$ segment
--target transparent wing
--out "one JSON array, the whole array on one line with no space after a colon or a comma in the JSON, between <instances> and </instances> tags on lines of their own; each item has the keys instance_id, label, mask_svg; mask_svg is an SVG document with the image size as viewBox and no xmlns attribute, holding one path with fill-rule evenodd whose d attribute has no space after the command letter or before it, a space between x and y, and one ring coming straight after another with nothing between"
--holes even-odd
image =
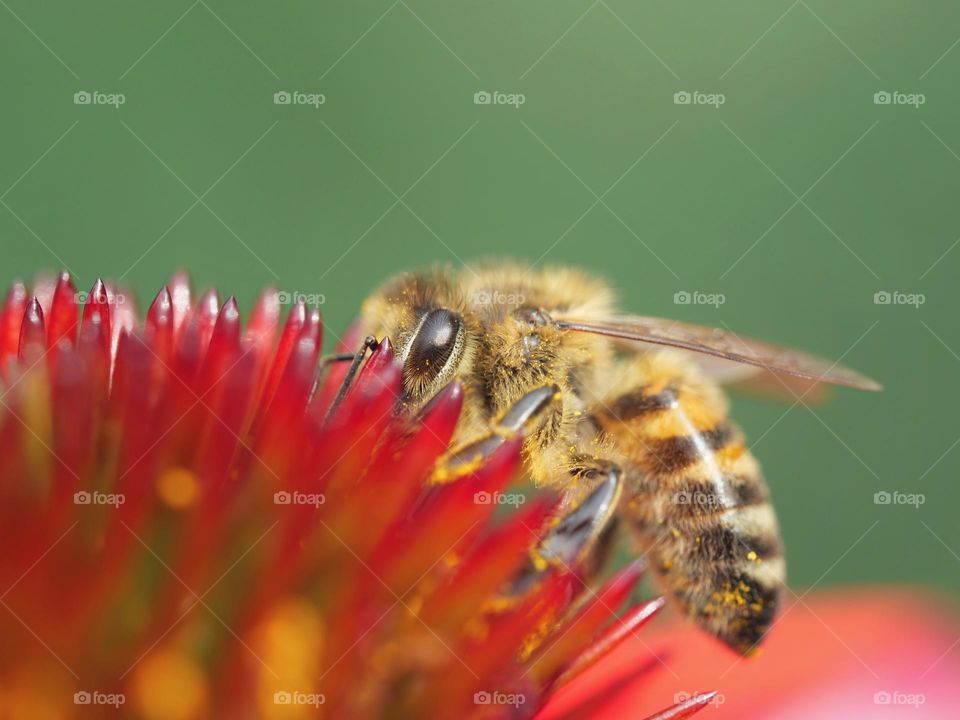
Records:
<instances>
[{"instance_id":1,"label":"transparent wing","mask_svg":"<svg viewBox=\"0 0 960 720\"><path fill-rule=\"evenodd\" d=\"M764 368L701 353L685 351L679 351L690 358L706 376L724 386L732 392L783 403L792 403L800 399L805 405L818 405L829 401L831 385L814 379L770 371Z\"/></svg>"},{"instance_id":2,"label":"transparent wing","mask_svg":"<svg viewBox=\"0 0 960 720\"><path fill-rule=\"evenodd\" d=\"M879 383L855 371L825 359L800 351L782 347L744 337L730 331L654 317L634 316L616 316L602 320L567 318L555 320L558 326L566 330L598 334L627 341L641 342L670 346L742 364L747 364L776 375L786 375L809 379L819 383L828 383L875 391L883 389ZM728 381L746 379L748 372L738 379L727 367Z\"/></svg>"}]
</instances>

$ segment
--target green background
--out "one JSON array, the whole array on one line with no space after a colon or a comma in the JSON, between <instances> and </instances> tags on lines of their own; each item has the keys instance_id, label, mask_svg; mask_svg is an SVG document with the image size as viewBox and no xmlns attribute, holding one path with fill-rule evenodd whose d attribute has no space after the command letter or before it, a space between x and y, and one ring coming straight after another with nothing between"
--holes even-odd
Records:
<instances>
[{"instance_id":1,"label":"green background","mask_svg":"<svg viewBox=\"0 0 960 720\"><path fill-rule=\"evenodd\" d=\"M176 267L188 267L199 286L215 285L249 306L259 286L324 295L329 333L340 333L367 291L401 268L495 256L584 266L609 276L629 310L723 326L840 358L886 383L883 395L838 391L830 404L810 409L737 399L734 410L765 467L782 520L793 583L798 587L857 582L915 582L960 588L957 390L960 344L955 290L960 238L960 90L960 5L945 0L918 4L895 0L691 3L570 0L453 3L430 0L367 2L48 2L0 1L0 233L4 280L64 266L87 288L99 274L120 280L148 300ZM922 507L875 505L872 496L880 490L925 494ZM125 94L120 108L73 104L78 90ZM674 104L675 91L723 93L722 107ZM473 104L481 90L525 94L522 107ZM273 104L274 92L324 93L322 107ZM923 93L922 107L874 104L876 91ZM924 294L920 307L873 304L878 290ZM723 293L724 305L676 305L677 291Z\"/></svg>"}]
</instances>

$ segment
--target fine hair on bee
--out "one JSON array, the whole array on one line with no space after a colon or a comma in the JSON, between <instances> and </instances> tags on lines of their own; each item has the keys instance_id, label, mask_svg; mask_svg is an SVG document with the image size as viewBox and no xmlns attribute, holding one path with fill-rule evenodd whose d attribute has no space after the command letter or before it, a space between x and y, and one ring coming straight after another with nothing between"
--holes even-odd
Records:
<instances>
[{"instance_id":1,"label":"fine hair on bee","mask_svg":"<svg viewBox=\"0 0 960 720\"><path fill-rule=\"evenodd\" d=\"M697 358L769 378L802 377L810 381L879 390L878 384L853 371L805 353L743 338L729 332L655 318L618 314L609 283L573 267L536 269L495 261L455 269L440 267L394 276L363 303L359 330L378 339L389 337L402 370L401 411L413 415L453 379L462 384L463 408L449 451L433 473L434 482L452 482L481 463L513 435L523 435L524 468L534 484L555 489L562 495L561 507L534 552L522 588L555 565L598 568L616 523L630 529L663 591L686 616L739 653L750 654L777 617L786 575L782 542L766 482L738 427L728 417L729 407L720 381L702 368Z\"/></svg>"}]
</instances>

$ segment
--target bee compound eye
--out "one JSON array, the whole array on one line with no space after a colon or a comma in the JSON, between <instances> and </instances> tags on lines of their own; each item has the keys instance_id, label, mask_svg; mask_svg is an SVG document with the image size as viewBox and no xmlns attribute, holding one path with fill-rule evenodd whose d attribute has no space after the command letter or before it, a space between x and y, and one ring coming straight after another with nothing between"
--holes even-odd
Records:
<instances>
[{"instance_id":1,"label":"bee compound eye","mask_svg":"<svg viewBox=\"0 0 960 720\"><path fill-rule=\"evenodd\" d=\"M429 312L419 326L411 344L405 363L405 370L409 374L431 377L437 377L450 359L461 340L463 325L462 319L456 314L446 309L436 309Z\"/></svg>"}]
</instances>

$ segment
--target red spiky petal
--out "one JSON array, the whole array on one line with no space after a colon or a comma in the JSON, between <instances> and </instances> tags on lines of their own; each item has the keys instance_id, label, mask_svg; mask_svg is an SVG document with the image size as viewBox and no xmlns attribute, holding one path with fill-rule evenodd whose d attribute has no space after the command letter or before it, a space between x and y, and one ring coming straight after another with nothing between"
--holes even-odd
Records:
<instances>
[{"instance_id":1,"label":"red spiky petal","mask_svg":"<svg viewBox=\"0 0 960 720\"><path fill-rule=\"evenodd\" d=\"M322 693L327 717L531 717L559 684L568 683L647 621L662 604L653 600L612 621L640 574L632 565L594 592L572 568L556 568L515 598L509 591L556 502L547 497L500 519L478 493L496 495L509 484L521 466L522 437L509 439L474 473L448 485L432 486L427 481L454 434L465 393L458 381L447 386L414 418L398 412L402 380L389 337L380 339L342 398L339 391L350 362L321 365L323 324L318 311L295 303L281 327L279 295L271 289L260 295L245 327L236 300L207 290L194 303L188 279L180 272L156 295L141 325L130 292L97 280L84 298L65 272L30 289L15 283L0 309L0 365L4 399L0 412L0 580L6 612L0 616L0 686L5 702L27 704L43 716L74 717L73 692L122 693L130 717L192 717L273 717L274 693ZM356 325L338 348L353 353L363 346ZM663 713L659 717L685 717L706 702L701 700ZM524 700L511 706L483 702L484 693Z\"/></svg>"}]
</instances>

